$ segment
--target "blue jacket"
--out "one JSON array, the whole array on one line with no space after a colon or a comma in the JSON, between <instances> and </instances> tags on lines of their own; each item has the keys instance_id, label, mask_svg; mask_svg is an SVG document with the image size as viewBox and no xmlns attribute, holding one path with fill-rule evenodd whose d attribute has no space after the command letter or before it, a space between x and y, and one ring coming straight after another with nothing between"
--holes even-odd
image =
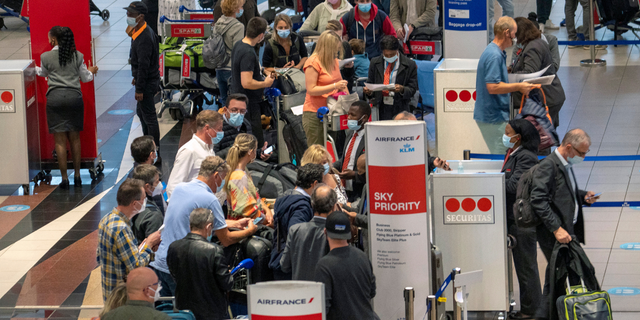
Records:
<instances>
[{"instance_id":1,"label":"blue jacket","mask_svg":"<svg viewBox=\"0 0 640 320\"><path fill-rule=\"evenodd\" d=\"M396 36L395 30L387 14L382 11L379 11L376 5L372 3L370 11L370 21L365 30L360 20L360 12L357 6L353 8L343 16L340 20L343 26L343 35L348 35L348 39L361 39L365 41L366 47L365 51L370 59L381 55L380 42L384 35L391 35Z\"/></svg>"},{"instance_id":2,"label":"blue jacket","mask_svg":"<svg viewBox=\"0 0 640 320\"><path fill-rule=\"evenodd\" d=\"M357 78L368 77L368 73L370 64L370 61L368 57L366 52L362 54L358 54L354 55L355 60L354 63L354 67L355 73Z\"/></svg>"}]
</instances>

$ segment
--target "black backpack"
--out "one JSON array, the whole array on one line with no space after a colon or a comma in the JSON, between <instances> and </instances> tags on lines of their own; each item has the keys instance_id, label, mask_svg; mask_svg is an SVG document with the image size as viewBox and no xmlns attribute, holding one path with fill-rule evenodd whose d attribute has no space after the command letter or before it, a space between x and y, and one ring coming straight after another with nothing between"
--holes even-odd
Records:
<instances>
[{"instance_id":1,"label":"black backpack","mask_svg":"<svg viewBox=\"0 0 640 320\"><path fill-rule=\"evenodd\" d=\"M540 163L538 163L522 174L517 184L516 198L513 209L516 225L521 228L526 228L535 227L541 224L542 222L540 218L535 212L531 204L531 191L533 187L533 179L535 172L539 167ZM554 182L550 198L554 198L556 186ZM557 173L555 164L553 165L555 173L554 178Z\"/></svg>"},{"instance_id":2,"label":"black backpack","mask_svg":"<svg viewBox=\"0 0 640 320\"><path fill-rule=\"evenodd\" d=\"M285 191L295 188L295 183L297 179L297 173L294 166L289 163L277 164L272 164L257 160L247 165L247 169L251 175L254 184L258 190L259 195L263 198L276 199L282 197Z\"/></svg>"},{"instance_id":3,"label":"black backpack","mask_svg":"<svg viewBox=\"0 0 640 320\"><path fill-rule=\"evenodd\" d=\"M216 3L216 1L214 0L198 0L198 1L200 5L203 9L207 9L211 8L212 9L215 7Z\"/></svg>"},{"instance_id":4,"label":"black backpack","mask_svg":"<svg viewBox=\"0 0 640 320\"><path fill-rule=\"evenodd\" d=\"M203 61L206 67L210 69L215 69L227 66L231 58L227 51L227 47L225 43L223 35L232 27L241 22L235 19L219 31L216 25L214 28L211 37L205 40L203 45L202 54Z\"/></svg>"},{"instance_id":5,"label":"black backpack","mask_svg":"<svg viewBox=\"0 0 640 320\"><path fill-rule=\"evenodd\" d=\"M289 153L291 163L297 166L299 166L304 153L308 147L305 133L302 124L302 117L294 115L290 109L286 111L280 111L280 117L286 123L283 127L283 137Z\"/></svg>"}]
</instances>

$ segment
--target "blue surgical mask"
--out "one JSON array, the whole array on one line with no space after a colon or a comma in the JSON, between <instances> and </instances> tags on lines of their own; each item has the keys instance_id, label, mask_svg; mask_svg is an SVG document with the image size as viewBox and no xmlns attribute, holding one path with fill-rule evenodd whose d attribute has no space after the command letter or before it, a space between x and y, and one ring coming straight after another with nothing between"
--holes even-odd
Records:
<instances>
[{"instance_id":1,"label":"blue surgical mask","mask_svg":"<svg viewBox=\"0 0 640 320\"><path fill-rule=\"evenodd\" d=\"M225 180L222 180L222 181L221 185L217 187L216 192L217 193L221 192L225 184Z\"/></svg>"},{"instance_id":2,"label":"blue surgical mask","mask_svg":"<svg viewBox=\"0 0 640 320\"><path fill-rule=\"evenodd\" d=\"M277 30L278 36L281 38L285 38L289 37L290 33L290 30L288 29L284 30Z\"/></svg>"},{"instance_id":3,"label":"blue surgical mask","mask_svg":"<svg viewBox=\"0 0 640 320\"><path fill-rule=\"evenodd\" d=\"M156 149L155 152L155 156L154 163L156 163L158 159L158 153Z\"/></svg>"},{"instance_id":4,"label":"blue surgical mask","mask_svg":"<svg viewBox=\"0 0 640 320\"><path fill-rule=\"evenodd\" d=\"M208 242L211 242L212 238L212 234L208 236L207 239Z\"/></svg>"},{"instance_id":5,"label":"blue surgical mask","mask_svg":"<svg viewBox=\"0 0 640 320\"><path fill-rule=\"evenodd\" d=\"M134 17L127 17L127 25L133 27L137 25L136 18Z\"/></svg>"},{"instance_id":6,"label":"blue surgical mask","mask_svg":"<svg viewBox=\"0 0 640 320\"><path fill-rule=\"evenodd\" d=\"M236 13L236 18L240 18L243 14L244 10L242 9L240 9L240 11Z\"/></svg>"},{"instance_id":7,"label":"blue surgical mask","mask_svg":"<svg viewBox=\"0 0 640 320\"><path fill-rule=\"evenodd\" d=\"M330 170L330 166L329 163L326 163L322 166L324 166L324 175L328 174Z\"/></svg>"},{"instance_id":8,"label":"blue surgical mask","mask_svg":"<svg viewBox=\"0 0 640 320\"><path fill-rule=\"evenodd\" d=\"M584 157L576 156L575 156L567 159L568 163L572 165L576 165L584 161Z\"/></svg>"},{"instance_id":9,"label":"blue surgical mask","mask_svg":"<svg viewBox=\"0 0 640 320\"><path fill-rule=\"evenodd\" d=\"M244 119L244 115L240 113L230 113L230 116L228 120L229 124L234 127L238 127L242 125Z\"/></svg>"},{"instance_id":10,"label":"blue surgical mask","mask_svg":"<svg viewBox=\"0 0 640 320\"><path fill-rule=\"evenodd\" d=\"M371 3L368 3L364 4L358 4L358 6L359 10L365 13L369 12L371 8Z\"/></svg>"},{"instance_id":11,"label":"blue surgical mask","mask_svg":"<svg viewBox=\"0 0 640 320\"><path fill-rule=\"evenodd\" d=\"M392 57L388 58L389 57L384 57L384 60L388 63L393 63L397 61L398 57L398 55L397 54Z\"/></svg>"},{"instance_id":12,"label":"blue surgical mask","mask_svg":"<svg viewBox=\"0 0 640 320\"><path fill-rule=\"evenodd\" d=\"M216 133L216 137L215 138L211 137L212 139L212 144L216 144L220 142L224 136L224 132L222 131Z\"/></svg>"},{"instance_id":13,"label":"blue surgical mask","mask_svg":"<svg viewBox=\"0 0 640 320\"><path fill-rule=\"evenodd\" d=\"M504 146L508 148L513 148L513 147L515 143L510 141L512 137L510 137L505 134L503 134L502 141Z\"/></svg>"},{"instance_id":14,"label":"blue surgical mask","mask_svg":"<svg viewBox=\"0 0 640 320\"><path fill-rule=\"evenodd\" d=\"M358 120L348 120L347 125L350 130L352 130L356 131L360 129L362 127L358 124Z\"/></svg>"}]
</instances>

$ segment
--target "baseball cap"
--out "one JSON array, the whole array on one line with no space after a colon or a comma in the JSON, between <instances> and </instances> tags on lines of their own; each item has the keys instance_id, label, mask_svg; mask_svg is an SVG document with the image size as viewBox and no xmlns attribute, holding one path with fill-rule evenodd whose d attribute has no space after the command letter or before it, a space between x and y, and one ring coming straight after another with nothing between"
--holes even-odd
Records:
<instances>
[{"instance_id":1,"label":"baseball cap","mask_svg":"<svg viewBox=\"0 0 640 320\"><path fill-rule=\"evenodd\" d=\"M333 211L327 218L325 226L327 232L327 236L333 239L346 240L351 239L351 227L349 217L347 214L341 211Z\"/></svg>"},{"instance_id":2,"label":"baseball cap","mask_svg":"<svg viewBox=\"0 0 640 320\"><path fill-rule=\"evenodd\" d=\"M130 12L138 14L147 14L148 12L148 7L143 2L139 1L134 1L127 7L122 8Z\"/></svg>"}]
</instances>

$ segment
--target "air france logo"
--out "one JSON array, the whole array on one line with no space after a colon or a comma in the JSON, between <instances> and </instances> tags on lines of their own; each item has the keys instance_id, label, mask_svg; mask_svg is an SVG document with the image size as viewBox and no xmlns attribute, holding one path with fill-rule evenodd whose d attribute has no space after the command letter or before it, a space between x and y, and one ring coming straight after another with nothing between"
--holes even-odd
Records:
<instances>
[{"instance_id":1,"label":"air france logo","mask_svg":"<svg viewBox=\"0 0 640 320\"><path fill-rule=\"evenodd\" d=\"M258 304L269 305L299 305L310 304L314 300L314 296L307 301L307 299L291 299L287 300L273 299L258 299Z\"/></svg>"},{"instance_id":2,"label":"air france logo","mask_svg":"<svg viewBox=\"0 0 640 320\"><path fill-rule=\"evenodd\" d=\"M375 141L380 142L404 142L415 141L419 140L420 136L419 134L418 136L414 137L415 136L395 137L377 137L376 136Z\"/></svg>"},{"instance_id":3,"label":"air france logo","mask_svg":"<svg viewBox=\"0 0 640 320\"><path fill-rule=\"evenodd\" d=\"M403 148L400 148L400 153L406 153L415 152L415 148L410 145L412 144L407 144L403 145Z\"/></svg>"}]
</instances>

